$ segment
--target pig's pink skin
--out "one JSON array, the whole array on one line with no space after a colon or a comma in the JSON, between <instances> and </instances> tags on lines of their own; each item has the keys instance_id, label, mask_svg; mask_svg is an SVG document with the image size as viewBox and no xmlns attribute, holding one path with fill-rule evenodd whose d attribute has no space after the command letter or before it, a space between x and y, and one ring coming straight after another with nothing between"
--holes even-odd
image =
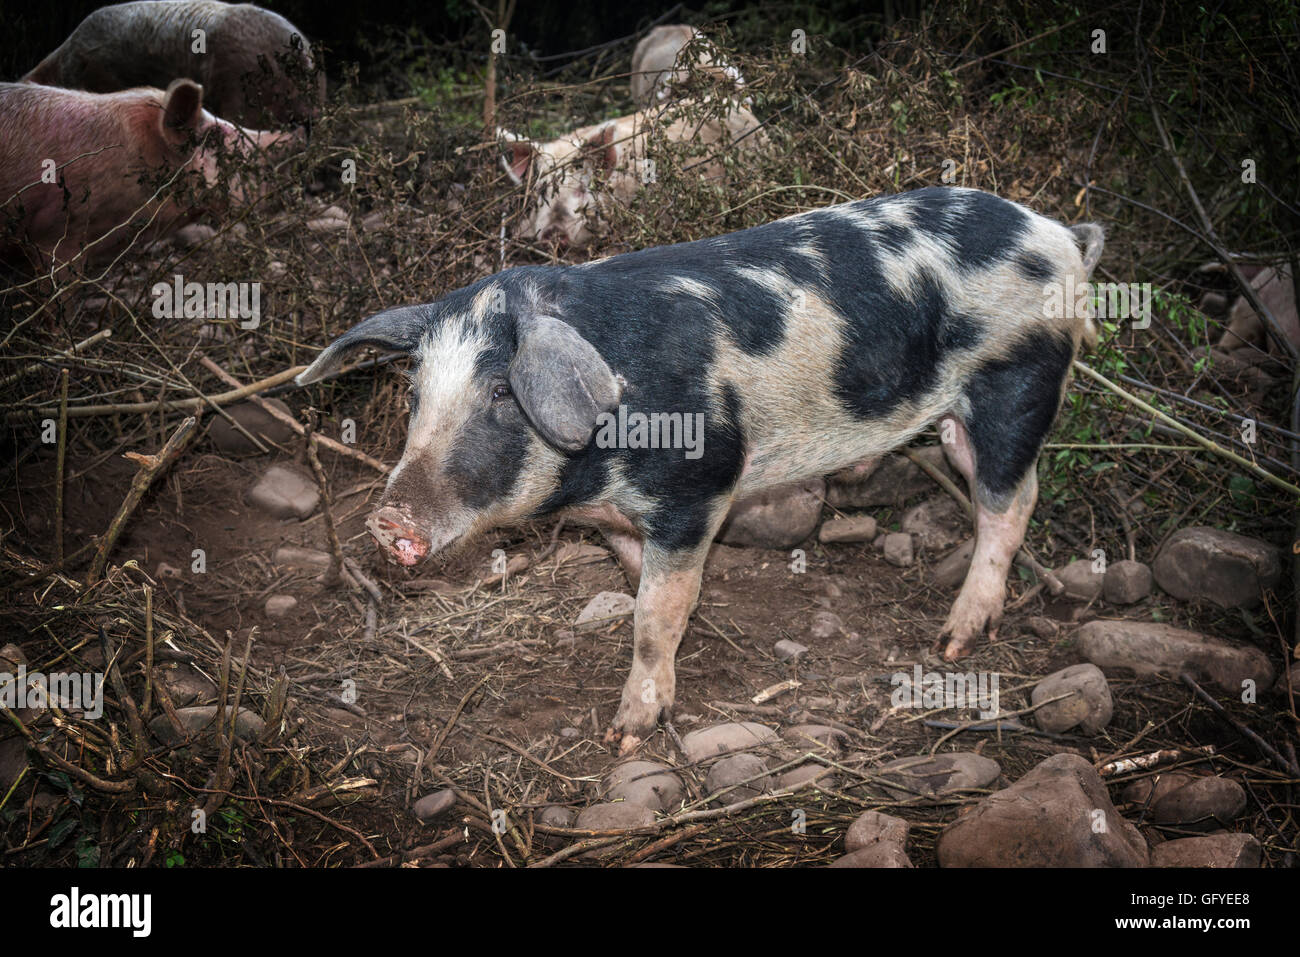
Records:
<instances>
[{"instance_id":1,"label":"pig's pink skin","mask_svg":"<svg viewBox=\"0 0 1300 957\"><path fill-rule=\"evenodd\" d=\"M217 189L204 196L204 206L180 205L190 193L181 179L163 194L176 198L154 199L149 184L160 170L200 176L209 186L218 180L218 152L225 149L244 156L269 155L302 140L298 134L243 130L202 110L202 89L190 81L176 81L168 91L140 88L112 94L95 94L30 84L0 83L0 216L11 217L22 208L20 235L0 235L0 254L11 256L21 239L31 243L45 259L63 263L77 255L82 244L95 243L88 256L98 258L118 251L143 224L143 239L163 237L227 200L239 202L249 198L247 188L236 186L229 196ZM47 159L54 161L61 183L41 182Z\"/></svg>"}]
</instances>

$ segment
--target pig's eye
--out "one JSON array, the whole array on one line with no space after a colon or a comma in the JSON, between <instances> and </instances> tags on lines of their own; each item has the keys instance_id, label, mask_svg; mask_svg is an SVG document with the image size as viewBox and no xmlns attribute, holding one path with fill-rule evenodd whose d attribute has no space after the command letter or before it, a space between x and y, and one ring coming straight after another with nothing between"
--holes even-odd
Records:
<instances>
[{"instance_id":1,"label":"pig's eye","mask_svg":"<svg viewBox=\"0 0 1300 957\"><path fill-rule=\"evenodd\" d=\"M492 400L498 400L508 398L511 394L509 386L505 384L497 384L492 391Z\"/></svg>"}]
</instances>

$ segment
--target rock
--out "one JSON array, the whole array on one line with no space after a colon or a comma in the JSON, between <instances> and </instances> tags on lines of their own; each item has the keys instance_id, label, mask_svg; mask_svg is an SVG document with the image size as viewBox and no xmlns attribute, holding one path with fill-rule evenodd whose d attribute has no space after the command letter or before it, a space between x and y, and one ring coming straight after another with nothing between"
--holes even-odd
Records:
<instances>
[{"instance_id":1,"label":"rock","mask_svg":"<svg viewBox=\"0 0 1300 957\"><path fill-rule=\"evenodd\" d=\"M273 416L254 402L240 402L226 408L227 414L246 430L261 441L268 451L274 451L273 445L285 445L295 438L296 432L287 424ZM208 436L218 451L225 455L261 454L256 446L225 419L220 416L214 416L209 427ZM292 417L289 407L278 399L267 399L266 402Z\"/></svg>"},{"instance_id":2,"label":"rock","mask_svg":"<svg viewBox=\"0 0 1300 957\"><path fill-rule=\"evenodd\" d=\"M791 727L782 732L782 737L801 752L823 753L829 755L838 753L848 740L847 733L836 728L818 724L800 724Z\"/></svg>"},{"instance_id":3,"label":"rock","mask_svg":"<svg viewBox=\"0 0 1300 957\"><path fill-rule=\"evenodd\" d=\"M1150 817L1155 822L1199 829L1215 829L1229 826L1245 809L1247 798L1241 786L1232 780L1216 776L1198 778L1154 801L1150 808Z\"/></svg>"},{"instance_id":4,"label":"rock","mask_svg":"<svg viewBox=\"0 0 1300 957\"><path fill-rule=\"evenodd\" d=\"M159 579L167 578L172 579L179 579L183 576L180 568L166 562L159 562L155 570L154 578Z\"/></svg>"},{"instance_id":5,"label":"rock","mask_svg":"<svg viewBox=\"0 0 1300 957\"><path fill-rule=\"evenodd\" d=\"M1031 703L1036 705L1064 693L1075 692L1072 696L1047 704L1033 712L1035 722L1045 731L1063 733L1080 725L1087 733L1097 733L1109 723L1113 713L1113 702L1107 679L1095 664L1085 663L1067 667L1047 676L1034 687L1031 696Z\"/></svg>"},{"instance_id":6,"label":"rock","mask_svg":"<svg viewBox=\"0 0 1300 957\"><path fill-rule=\"evenodd\" d=\"M193 704L206 702L215 695L216 689L214 684L188 664L162 665L157 668L159 679L171 698L173 705L179 708Z\"/></svg>"},{"instance_id":7,"label":"rock","mask_svg":"<svg viewBox=\"0 0 1300 957\"><path fill-rule=\"evenodd\" d=\"M279 465L272 465L246 494L245 498L248 503L261 509L276 518L306 518L314 512L319 502L319 492L314 482L301 474Z\"/></svg>"},{"instance_id":8,"label":"rock","mask_svg":"<svg viewBox=\"0 0 1300 957\"><path fill-rule=\"evenodd\" d=\"M1138 830L1115 811L1099 775L1089 762L1076 754L1059 754L1046 759L1011 786L982 799L976 807L943 830L936 846L940 867L1142 867L1148 863L1147 845Z\"/></svg>"},{"instance_id":9,"label":"rock","mask_svg":"<svg viewBox=\"0 0 1300 957\"><path fill-rule=\"evenodd\" d=\"M880 843L852 852L827 865L832 868L910 868L914 867L903 848L897 845Z\"/></svg>"},{"instance_id":10,"label":"rock","mask_svg":"<svg viewBox=\"0 0 1300 957\"><path fill-rule=\"evenodd\" d=\"M886 561L896 566L903 567L910 566L914 560L912 537L906 533L890 533L885 536L883 548L883 554Z\"/></svg>"},{"instance_id":11,"label":"rock","mask_svg":"<svg viewBox=\"0 0 1300 957\"><path fill-rule=\"evenodd\" d=\"M19 646L13 643L9 643L0 648L0 673L6 673L11 676L16 674L19 668L28 666L29 662L25 654Z\"/></svg>"},{"instance_id":12,"label":"rock","mask_svg":"<svg viewBox=\"0 0 1300 957\"><path fill-rule=\"evenodd\" d=\"M810 632L812 638L819 640L824 640L836 637L845 631L844 623L838 615L828 611L818 611L813 617Z\"/></svg>"},{"instance_id":13,"label":"rock","mask_svg":"<svg viewBox=\"0 0 1300 957\"><path fill-rule=\"evenodd\" d=\"M823 543L848 543L869 542L874 540L878 532L876 518L866 515L833 518L823 524L818 535L819 541Z\"/></svg>"},{"instance_id":14,"label":"rock","mask_svg":"<svg viewBox=\"0 0 1300 957\"><path fill-rule=\"evenodd\" d=\"M450 789L443 789L429 794L416 801L412 808L414 815L422 822L427 822L451 809L456 801L456 796L454 791Z\"/></svg>"},{"instance_id":15,"label":"rock","mask_svg":"<svg viewBox=\"0 0 1300 957\"><path fill-rule=\"evenodd\" d=\"M827 503L838 509L896 506L934 489L934 481L919 467L903 455L887 455L874 469L864 472L847 469L832 475L827 485ZM950 478L956 480L941 446L935 445L913 449L916 454L939 469Z\"/></svg>"},{"instance_id":16,"label":"rock","mask_svg":"<svg viewBox=\"0 0 1300 957\"><path fill-rule=\"evenodd\" d=\"M607 777L604 784L609 801L623 801L639 805L654 811L669 811L679 806L685 794L681 779L666 766L650 761L632 761L617 766Z\"/></svg>"},{"instance_id":17,"label":"rock","mask_svg":"<svg viewBox=\"0 0 1300 957\"><path fill-rule=\"evenodd\" d=\"M1196 780L1199 776L1179 771L1167 771L1151 777L1140 778L1127 785L1121 793L1121 799L1125 802L1144 806L1148 806L1168 794Z\"/></svg>"},{"instance_id":18,"label":"rock","mask_svg":"<svg viewBox=\"0 0 1300 957\"><path fill-rule=\"evenodd\" d=\"M560 805L548 805L540 810L538 817L539 823L551 827L573 827L576 814L571 808Z\"/></svg>"},{"instance_id":19,"label":"rock","mask_svg":"<svg viewBox=\"0 0 1300 957\"><path fill-rule=\"evenodd\" d=\"M598 803L583 809L578 815L575 827L581 830L606 830L627 829L653 825L655 818L654 812L643 806L627 802L617 803Z\"/></svg>"},{"instance_id":20,"label":"rock","mask_svg":"<svg viewBox=\"0 0 1300 957\"><path fill-rule=\"evenodd\" d=\"M1224 832L1208 835L1170 840L1156 846L1151 853L1151 865L1158 867L1239 868L1256 868L1260 866L1262 855L1261 843L1252 835L1247 833Z\"/></svg>"},{"instance_id":21,"label":"rock","mask_svg":"<svg viewBox=\"0 0 1300 957\"><path fill-rule=\"evenodd\" d=\"M1243 680L1253 680L1260 691L1266 690L1273 682L1272 666L1265 654L1253 647L1231 645L1223 641L1161 623L1098 619L1081 626L1076 633L1077 646L1083 657L1104 669L1123 668L1139 674L1160 674L1174 679L1184 670L1235 693L1240 693Z\"/></svg>"},{"instance_id":22,"label":"rock","mask_svg":"<svg viewBox=\"0 0 1300 957\"><path fill-rule=\"evenodd\" d=\"M804 645L788 639L783 639L774 644L774 651L778 659L782 661L796 659L807 653L809 649Z\"/></svg>"},{"instance_id":23,"label":"rock","mask_svg":"<svg viewBox=\"0 0 1300 957\"><path fill-rule=\"evenodd\" d=\"M821 478L790 485L779 486L746 498L733 506L716 539L727 545L781 549L793 547L808 538L816 528L826 494L826 484Z\"/></svg>"},{"instance_id":24,"label":"rock","mask_svg":"<svg viewBox=\"0 0 1300 957\"><path fill-rule=\"evenodd\" d=\"M933 567L932 576L938 586L950 589L960 586L966 578L974 553L975 541L972 537L950 552Z\"/></svg>"},{"instance_id":25,"label":"rock","mask_svg":"<svg viewBox=\"0 0 1300 957\"><path fill-rule=\"evenodd\" d=\"M1295 346L1300 347L1300 318L1298 318L1296 294L1289 267L1280 268L1266 267L1249 280L1257 296L1278 322L1285 337ZM1226 329L1218 344L1221 348L1236 349L1244 343L1264 348L1269 354L1280 355L1282 350L1265 331L1264 323L1245 296L1239 298L1228 313Z\"/></svg>"},{"instance_id":26,"label":"rock","mask_svg":"<svg viewBox=\"0 0 1300 957\"><path fill-rule=\"evenodd\" d=\"M0 797L6 794L29 764L25 739L19 736L13 736L0 740Z\"/></svg>"},{"instance_id":27,"label":"rock","mask_svg":"<svg viewBox=\"0 0 1300 957\"><path fill-rule=\"evenodd\" d=\"M879 843L896 845L901 848L905 846L910 830L909 822L901 818L875 811L867 811L854 820L845 835L844 844L846 851L851 853Z\"/></svg>"},{"instance_id":28,"label":"rock","mask_svg":"<svg viewBox=\"0 0 1300 957\"><path fill-rule=\"evenodd\" d=\"M579 632L591 631L609 624L613 621L629 617L634 613L636 601L633 597L624 593L605 591L598 594L585 606L575 622L575 629Z\"/></svg>"},{"instance_id":29,"label":"rock","mask_svg":"<svg viewBox=\"0 0 1300 957\"><path fill-rule=\"evenodd\" d=\"M1051 619L1040 616L1033 616L1028 619L1027 624L1030 631L1040 638L1045 639L1055 639L1059 633L1059 625Z\"/></svg>"},{"instance_id":30,"label":"rock","mask_svg":"<svg viewBox=\"0 0 1300 957\"><path fill-rule=\"evenodd\" d=\"M295 546L281 546L274 551L272 558L273 564L308 570L327 570L331 563L331 556L326 552L320 550Z\"/></svg>"},{"instance_id":31,"label":"rock","mask_svg":"<svg viewBox=\"0 0 1300 957\"><path fill-rule=\"evenodd\" d=\"M1154 563L1154 578L1163 590L1177 598L1185 600L1205 600L1226 608L1254 606L1260 599L1262 591L1277 584L1281 571L1277 550L1270 545L1248 537L1209 527L1189 527L1174 533L1164 545Z\"/></svg>"},{"instance_id":32,"label":"rock","mask_svg":"<svg viewBox=\"0 0 1300 957\"><path fill-rule=\"evenodd\" d=\"M901 787L895 788L884 785L899 800L919 795L930 796L958 790L986 788L1001 775L1001 769L996 761L970 752L956 752L925 758L911 757L891 761L874 769L876 774L897 782Z\"/></svg>"},{"instance_id":33,"label":"rock","mask_svg":"<svg viewBox=\"0 0 1300 957\"><path fill-rule=\"evenodd\" d=\"M578 728L572 727L564 727L559 730L559 737L567 739L575 739L581 737L581 732Z\"/></svg>"},{"instance_id":34,"label":"rock","mask_svg":"<svg viewBox=\"0 0 1300 957\"><path fill-rule=\"evenodd\" d=\"M690 732L683 739L687 760L692 763L736 751L772 743L778 740L776 733L769 728L756 722L737 722L720 724Z\"/></svg>"},{"instance_id":35,"label":"rock","mask_svg":"<svg viewBox=\"0 0 1300 957\"><path fill-rule=\"evenodd\" d=\"M815 763L810 762L795 767L786 771L779 776L776 785L778 789L791 788L811 780L816 780L822 787L833 788L837 787L837 780L832 769Z\"/></svg>"},{"instance_id":36,"label":"rock","mask_svg":"<svg viewBox=\"0 0 1300 957\"><path fill-rule=\"evenodd\" d=\"M208 729L212 741L216 742L216 729L215 720L219 711L215 705L183 707L176 710L177 717L188 738ZM240 708L235 720L235 736L240 739L260 736L265 731L265 725L261 717L248 709ZM166 714L161 714L150 720L149 727L153 734L166 745L174 746L183 745L185 738L177 734ZM223 709L228 722L231 709L228 705Z\"/></svg>"},{"instance_id":37,"label":"rock","mask_svg":"<svg viewBox=\"0 0 1300 957\"><path fill-rule=\"evenodd\" d=\"M266 601L264 607L265 614L272 618L280 618L292 612L298 605L297 599L291 595L278 594L270 596Z\"/></svg>"},{"instance_id":38,"label":"rock","mask_svg":"<svg viewBox=\"0 0 1300 957\"><path fill-rule=\"evenodd\" d=\"M537 823L544 826L553 827L569 828L573 827L576 814L571 808L559 805L549 805L539 810L537 817ZM552 849L557 849L565 843L566 839L563 835L553 834L538 831L536 835L545 846Z\"/></svg>"},{"instance_id":39,"label":"rock","mask_svg":"<svg viewBox=\"0 0 1300 957\"><path fill-rule=\"evenodd\" d=\"M1054 573L1065 587L1061 597L1075 601L1090 601L1100 596L1104 583L1104 574L1094 571L1092 560L1081 560L1073 561Z\"/></svg>"},{"instance_id":40,"label":"rock","mask_svg":"<svg viewBox=\"0 0 1300 957\"><path fill-rule=\"evenodd\" d=\"M962 541L969 532L970 524L960 506L949 496L945 494L926 499L905 513L900 522L901 530L912 535L917 546L928 552L938 552Z\"/></svg>"},{"instance_id":41,"label":"rock","mask_svg":"<svg viewBox=\"0 0 1300 957\"><path fill-rule=\"evenodd\" d=\"M1153 576L1150 567L1143 563L1130 560L1122 560L1109 564L1103 579L1103 597L1108 603L1122 605L1132 604L1149 596L1152 588Z\"/></svg>"},{"instance_id":42,"label":"rock","mask_svg":"<svg viewBox=\"0 0 1300 957\"><path fill-rule=\"evenodd\" d=\"M756 797L768 790L772 782L765 763L758 755L747 753L736 753L723 758L714 764L706 777L706 790L709 795L719 795L710 802L715 806L719 807ZM717 793L731 787L725 794Z\"/></svg>"},{"instance_id":43,"label":"rock","mask_svg":"<svg viewBox=\"0 0 1300 957\"><path fill-rule=\"evenodd\" d=\"M187 249L208 241L218 234L216 229L209 225L201 223L190 223L179 229L171 238L172 242L179 247Z\"/></svg>"}]
</instances>

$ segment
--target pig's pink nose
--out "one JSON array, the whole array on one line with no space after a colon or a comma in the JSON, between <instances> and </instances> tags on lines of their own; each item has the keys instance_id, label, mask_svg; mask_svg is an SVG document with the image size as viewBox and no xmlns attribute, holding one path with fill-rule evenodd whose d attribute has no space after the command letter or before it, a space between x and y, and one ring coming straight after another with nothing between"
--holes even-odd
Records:
<instances>
[{"instance_id":1,"label":"pig's pink nose","mask_svg":"<svg viewBox=\"0 0 1300 957\"><path fill-rule=\"evenodd\" d=\"M561 227L556 226L546 227L541 234L541 239L546 242L552 242L561 248L568 245L568 238Z\"/></svg>"},{"instance_id":2,"label":"pig's pink nose","mask_svg":"<svg viewBox=\"0 0 1300 957\"><path fill-rule=\"evenodd\" d=\"M413 566L426 557L429 551L429 541L412 527L413 523L397 509L390 507L382 507L374 513L369 523L371 532L378 542L387 549L394 558L403 565Z\"/></svg>"}]
</instances>

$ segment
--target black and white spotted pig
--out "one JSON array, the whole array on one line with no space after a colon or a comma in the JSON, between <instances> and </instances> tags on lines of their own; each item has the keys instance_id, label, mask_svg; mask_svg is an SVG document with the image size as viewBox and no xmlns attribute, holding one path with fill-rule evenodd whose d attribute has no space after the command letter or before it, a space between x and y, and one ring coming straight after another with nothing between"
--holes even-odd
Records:
<instances>
[{"instance_id":1,"label":"black and white spotted pig","mask_svg":"<svg viewBox=\"0 0 1300 957\"><path fill-rule=\"evenodd\" d=\"M484 279L429 304L395 308L370 317L331 343L297 381L308 384L337 368L349 349L369 344L411 352L411 411L406 448L368 525L375 538L405 565L443 551L490 527L560 512L602 526L637 588L633 666L607 738L633 750L675 703L674 655L698 596L705 553L732 503L766 488L861 463L903 445L932 423L947 419L948 455L969 483L976 509L976 549L971 568L944 627L949 660L970 653L984 628L996 629L1002 614L1006 576L1036 502L1035 461L1059 406L1073 356L1094 333L1085 302L1050 305L1085 282L1102 251L1102 230L1091 224L1069 228L985 192L953 188L930 189L821 209L736 233L569 266L518 267ZM609 447L598 429L621 404L630 413L704 413L704 453L692 458L680 448Z\"/></svg>"}]
</instances>

